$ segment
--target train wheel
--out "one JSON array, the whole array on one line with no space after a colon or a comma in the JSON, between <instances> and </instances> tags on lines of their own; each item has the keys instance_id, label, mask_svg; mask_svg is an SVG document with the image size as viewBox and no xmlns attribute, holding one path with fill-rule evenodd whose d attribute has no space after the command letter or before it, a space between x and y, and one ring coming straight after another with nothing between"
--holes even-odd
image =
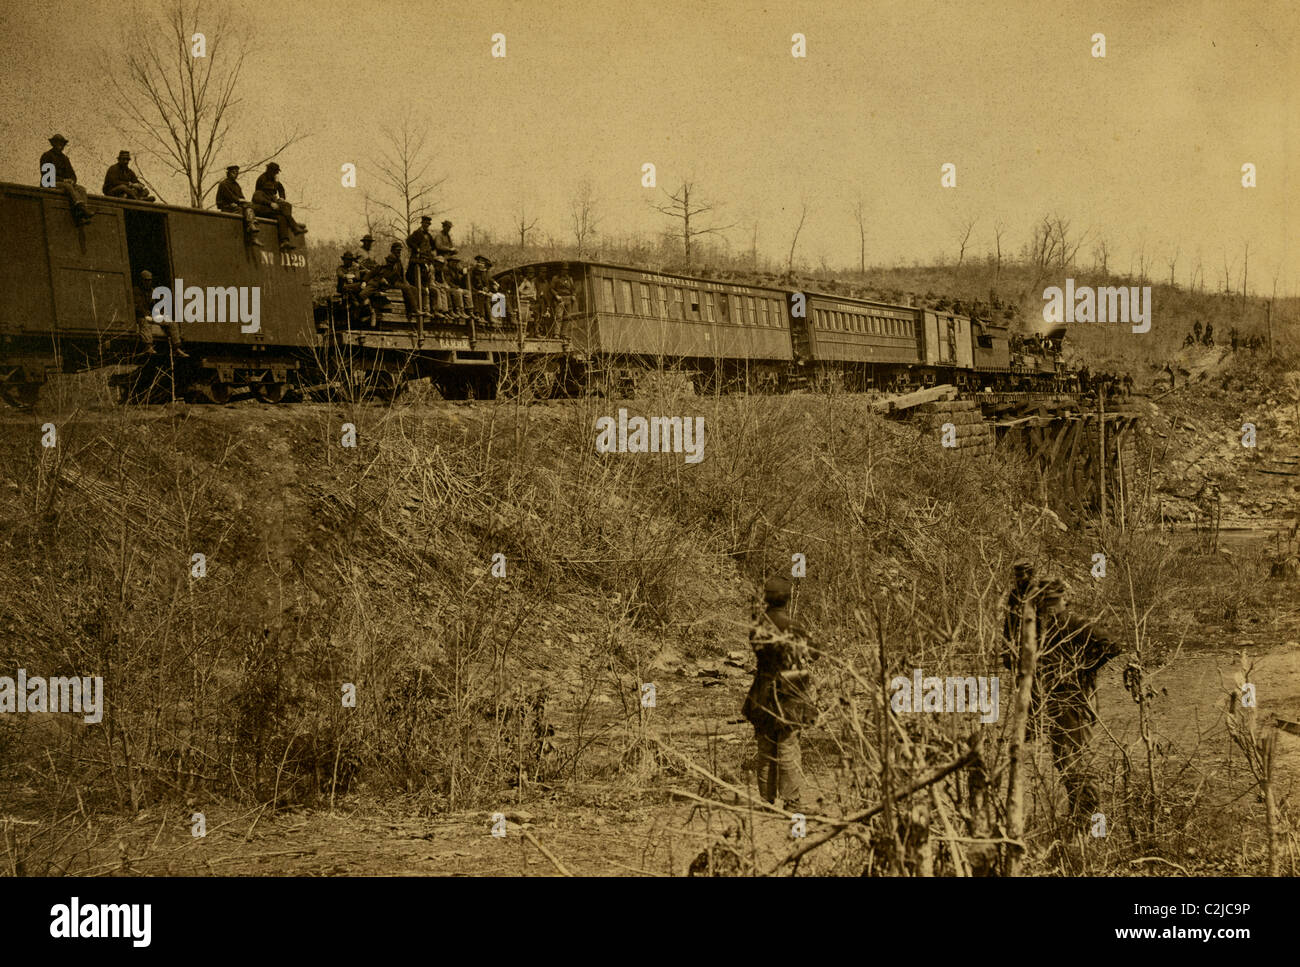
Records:
<instances>
[{"instance_id":1,"label":"train wheel","mask_svg":"<svg viewBox=\"0 0 1300 967\"><path fill-rule=\"evenodd\" d=\"M231 389L230 384L222 380L218 377L214 377L210 383L203 387L203 395L212 402L222 406L229 401L231 394Z\"/></svg>"},{"instance_id":2,"label":"train wheel","mask_svg":"<svg viewBox=\"0 0 1300 967\"><path fill-rule=\"evenodd\" d=\"M387 370L374 370L369 381L373 398L382 402L392 402L398 394L400 386L395 374Z\"/></svg>"},{"instance_id":3,"label":"train wheel","mask_svg":"<svg viewBox=\"0 0 1300 967\"><path fill-rule=\"evenodd\" d=\"M262 381L253 385L253 393L260 402L272 405L280 403L285 397L286 383L274 381L272 374L268 373Z\"/></svg>"}]
</instances>

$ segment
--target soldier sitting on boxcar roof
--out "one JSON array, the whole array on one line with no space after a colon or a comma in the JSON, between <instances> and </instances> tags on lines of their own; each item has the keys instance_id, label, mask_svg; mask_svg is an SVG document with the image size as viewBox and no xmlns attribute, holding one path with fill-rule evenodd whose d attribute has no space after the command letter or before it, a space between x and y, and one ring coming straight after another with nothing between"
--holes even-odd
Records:
<instances>
[{"instance_id":1,"label":"soldier sitting on boxcar roof","mask_svg":"<svg viewBox=\"0 0 1300 967\"><path fill-rule=\"evenodd\" d=\"M142 270L133 292L138 335L148 354L155 354L153 328L154 323L160 325L166 334L174 354L181 358L189 358L182 347L178 324L172 320L154 318L153 277L150 271Z\"/></svg>"},{"instance_id":2,"label":"soldier sitting on boxcar roof","mask_svg":"<svg viewBox=\"0 0 1300 967\"><path fill-rule=\"evenodd\" d=\"M77 184L77 178L74 168L62 148L68 143L67 138L57 133L48 138L51 148L40 156L40 179L39 184L43 187L56 187L62 189L69 198L74 222L79 226L86 224L95 216L88 206L88 196L84 188Z\"/></svg>"},{"instance_id":3,"label":"soldier sitting on boxcar roof","mask_svg":"<svg viewBox=\"0 0 1300 967\"><path fill-rule=\"evenodd\" d=\"M131 159L129 151L124 150L119 152L116 164L107 169L103 185L103 194L111 197L128 198L146 201L155 201L154 197L144 186L128 164Z\"/></svg>"},{"instance_id":4,"label":"soldier sitting on boxcar roof","mask_svg":"<svg viewBox=\"0 0 1300 967\"><path fill-rule=\"evenodd\" d=\"M239 166L234 164L226 166L226 177L217 186L215 202L218 211L241 214L243 218L245 234L248 242L257 247L264 247L257 237L258 231L253 205L245 199L242 189L238 182Z\"/></svg>"},{"instance_id":5,"label":"soldier sitting on boxcar roof","mask_svg":"<svg viewBox=\"0 0 1300 967\"><path fill-rule=\"evenodd\" d=\"M292 206L286 199L285 188L278 178L281 166L272 161L256 181L253 201L256 213L260 216L276 219L280 229L281 248L291 247L293 243L293 235L307 233L307 226L293 218ZM286 236L285 228L289 230Z\"/></svg>"}]
</instances>

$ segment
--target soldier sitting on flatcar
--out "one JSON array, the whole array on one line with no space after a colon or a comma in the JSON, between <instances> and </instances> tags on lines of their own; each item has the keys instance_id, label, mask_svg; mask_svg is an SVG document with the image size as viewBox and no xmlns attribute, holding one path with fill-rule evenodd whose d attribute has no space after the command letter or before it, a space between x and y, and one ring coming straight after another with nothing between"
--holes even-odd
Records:
<instances>
[{"instance_id":1,"label":"soldier sitting on flatcar","mask_svg":"<svg viewBox=\"0 0 1300 967\"><path fill-rule=\"evenodd\" d=\"M363 282L369 273L379 267L379 263L371 256L371 249L374 243L374 237L368 232L359 240L363 251L358 260L361 275Z\"/></svg>"},{"instance_id":2,"label":"soldier sitting on flatcar","mask_svg":"<svg viewBox=\"0 0 1300 967\"><path fill-rule=\"evenodd\" d=\"M361 301L366 302L380 295L385 288L398 288L403 296L408 323L417 324L420 320L420 316L415 289L405 281L405 274L401 260L402 242L393 242L390 248L390 253L383 264L371 273L357 296ZM376 319L372 317L371 326L376 325Z\"/></svg>"},{"instance_id":3,"label":"soldier sitting on flatcar","mask_svg":"<svg viewBox=\"0 0 1300 967\"><path fill-rule=\"evenodd\" d=\"M245 235L250 244L257 247L264 247L257 237L258 231L255 214L251 203L246 200L237 179L239 167L233 164L226 167L226 178L218 184L215 201L217 209L222 212L239 213L243 216Z\"/></svg>"},{"instance_id":4,"label":"soldier sitting on flatcar","mask_svg":"<svg viewBox=\"0 0 1300 967\"><path fill-rule=\"evenodd\" d=\"M57 133L48 138L51 148L40 156L41 187L56 187L62 189L69 198L74 222L79 226L87 224L96 214L89 209L87 192L77 182L77 178L74 168L62 148L68 143L67 138Z\"/></svg>"},{"instance_id":5,"label":"soldier sitting on flatcar","mask_svg":"<svg viewBox=\"0 0 1300 967\"><path fill-rule=\"evenodd\" d=\"M111 197L128 198L146 201L155 201L154 197L144 186L129 165L131 158L129 151L124 150L119 152L116 164L109 167L106 173L102 190L104 194Z\"/></svg>"},{"instance_id":6,"label":"soldier sitting on flatcar","mask_svg":"<svg viewBox=\"0 0 1300 967\"><path fill-rule=\"evenodd\" d=\"M154 287L152 273L147 270L141 270L133 293L138 336L147 353L155 354L153 328L155 324L160 325L168 339L174 355L181 358L188 358L188 353L183 350L178 325L174 320L155 318L153 292Z\"/></svg>"},{"instance_id":7,"label":"soldier sitting on flatcar","mask_svg":"<svg viewBox=\"0 0 1300 967\"><path fill-rule=\"evenodd\" d=\"M341 255L341 264L336 273L336 293L343 298L346 305L351 309L361 306L360 294L363 287L363 283L357 263L357 256L348 250Z\"/></svg>"},{"instance_id":8,"label":"soldier sitting on flatcar","mask_svg":"<svg viewBox=\"0 0 1300 967\"><path fill-rule=\"evenodd\" d=\"M473 307L470 292L468 286L467 273L459 258L453 255L447 259L446 275L450 291L449 293L454 314L463 321L473 321Z\"/></svg>"},{"instance_id":9,"label":"soldier sitting on flatcar","mask_svg":"<svg viewBox=\"0 0 1300 967\"><path fill-rule=\"evenodd\" d=\"M476 255L470 274L474 305L476 314L492 325L505 325L507 319L503 316L499 318L492 314L492 296L500 288L491 276L492 261L484 255Z\"/></svg>"}]
</instances>

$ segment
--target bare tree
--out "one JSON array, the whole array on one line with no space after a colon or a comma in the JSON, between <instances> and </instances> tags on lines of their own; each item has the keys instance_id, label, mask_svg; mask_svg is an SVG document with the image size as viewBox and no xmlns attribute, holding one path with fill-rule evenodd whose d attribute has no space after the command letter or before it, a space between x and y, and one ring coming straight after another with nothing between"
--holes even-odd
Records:
<instances>
[{"instance_id":1,"label":"bare tree","mask_svg":"<svg viewBox=\"0 0 1300 967\"><path fill-rule=\"evenodd\" d=\"M1196 256L1196 260L1192 267L1191 273L1189 279L1189 289L1193 291L1199 291L1204 282L1203 259L1201 250L1198 248Z\"/></svg>"},{"instance_id":2,"label":"bare tree","mask_svg":"<svg viewBox=\"0 0 1300 967\"><path fill-rule=\"evenodd\" d=\"M686 269L690 269L692 257L692 240L702 235L718 234L735 226L729 225L725 226L711 225L702 228L698 220L692 226L692 220L713 213L716 206L713 202L699 199L698 192L692 200L692 193L696 191L694 183L688 180L684 180L674 194L662 189L669 200L665 203L651 206L658 212L681 221L679 235L683 243Z\"/></svg>"},{"instance_id":3,"label":"bare tree","mask_svg":"<svg viewBox=\"0 0 1300 967\"><path fill-rule=\"evenodd\" d=\"M995 269L995 282L1000 280L1000 274L1003 261L1003 242L1007 229L1006 223L1002 219L998 219L994 222L993 230L995 245L996 262Z\"/></svg>"},{"instance_id":4,"label":"bare tree","mask_svg":"<svg viewBox=\"0 0 1300 967\"><path fill-rule=\"evenodd\" d=\"M166 169L185 180L191 207L202 208L204 199L219 181L226 163L239 163L242 169L257 168L275 158L304 136L295 129L276 137L274 148L251 151L252 160L235 161L226 156L227 139L238 114L241 73L250 46L225 12L207 16L200 0L172 0L159 17L138 9L125 19L120 51L101 50L100 71L108 80L120 116L113 119L116 129L133 143L144 143L143 151L159 159ZM198 56L195 35L202 33L204 49Z\"/></svg>"},{"instance_id":5,"label":"bare tree","mask_svg":"<svg viewBox=\"0 0 1300 967\"><path fill-rule=\"evenodd\" d=\"M792 239L787 262L787 273L793 272L793 260L799 236L806 221L810 208L810 203L808 198L805 194L800 201L800 216Z\"/></svg>"},{"instance_id":6,"label":"bare tree","mask_svg":"<svg viewBox=\"0 0 1300 967\"><path fill-rule=\"evenodd\" d=\"M1229 294L1231 293L1230 275L1232 270L1232 266L1235 265L1235 258L1229 261L1227 250L1225 246L1223 253L1223 292Z\"/></svg>"},{"instance_id":7,"label":"bare tree","mask_svg":"<svg viewBox=\"0 0 1300 967\"><path fill-rule=\"evenodd\" d=\"M1170 270L1170 287L1176 287L1175 274L1176 266L1180 253L1180 246L1176 245L1172 256L1165 260Z\"/></svg>"},{"instance_id":8,"label":"bare tree","mask_svg":"<svg viewBox=\"0 0 1300 967\"><path fill-rule=\"evenodd\" d=\"M977 216L971 215L966 215L961 217L957 225L959 248L959 255L956 267L960 267L964 259L965 252L974 227L977 222Z\"/></svg>"},{"instance_id":9,"label":"bare tree","mask_svg":"<svg viewBox=\"0 0 1300 967\"><path fill-rule=\"evenodd\" d=\"M526 247L528 233L536 227L538 219L534 218L530 221L528 217L526 204L521 198L519 202L513 217L513 224L519 235L519 244L521 248Z\"/></svg>"},{"instance_id":10,"label":"bare tree","mask_svg":"<svg viewBox=\"0 0 1300 967\"><path fill-rule=\"evenodd\" d=\"M1108 242L1103 238L1099 238L1093 247L1094 267L1104 277L1109 277L1109 259L1111 254Z\"/></svg>"},{"instance_id":11,"label":"bare tree","mask_svg":"<svg viewBox=\"0 0 1300 967\"><path fill-rule=\"evenodd\" d=\"M381 126L382 153L370 163L383 190L382 195L366 192L366 203L373 203L383 213L390 233L404 239L412 232L423 215L436 216L439 212L438 189L446 182L446 176L434 179L429 176L432 159L427 150L428 133L431 127L407 111L394 126Z\"/></svg>"},{"instance_id":12,"label":"bare tree","mask_svg":"<svg viewBox=\"0 0 1300 967\"><path fill-rule=\"evenodd\" d=\"M757 218L752 221L751 230L751 238L750 255L751 267L753 271L757 271L758 267L758 246L759 222Z\"/></svg>"},{"instance_id":13,"label":"bare tree","mask_svg":"<svg viewBox=\"0 0 1300 967\"><path fill-rule=\"evenodd\" d=\"M1245 241L1243 269L1241 287L1241 301L1243 317L1246 309L1247 286L1249 257L1249 241Z\"/></svg>"},{"instance_id":14,"label":"bare tree","mask_svg":"<svg viewBox=\"0 0 1300 967\"><path fill-rule=\"evenodd\" d=\"M864 277L866 273L865 258L866 210L865 202L859 193L851 210L858 227L860 245L859 250L860 272Z\"/></svg>"},{"instance_id":15,"label":"bare tree","mask_svg":"<svg viewBox=\"0 0 1300 967\"><path fill-rule=\"evenodd\" d=\"M598 212L599 202L589 179L584 179L579 184L570 202L571 223L577 248L577 258L582 259L586 253L589 244L596 234L600 219Z\"/></svg>"}]
</instances>

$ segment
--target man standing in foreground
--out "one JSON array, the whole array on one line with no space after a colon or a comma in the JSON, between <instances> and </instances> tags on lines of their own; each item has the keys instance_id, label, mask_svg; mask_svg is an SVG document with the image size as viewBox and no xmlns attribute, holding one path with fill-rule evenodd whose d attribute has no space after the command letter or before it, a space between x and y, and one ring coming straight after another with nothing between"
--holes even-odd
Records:
<instances>
[{"instance_id":1,"label":"man standing in foreground","mask_svg":"<svg viewBox=\"0 0 1300 967\"><path fill-rule=\"evenodd\" d=\"M802 727L816 721L817 713L810 665L816 655L805 630L790 617L787 609L792 590L791 582L780 577L769 579L764 588L765 606L763 614L755 614L749 637L758 662L754 681L744 702L743 716L754 725L758 748L758 777L760 796L772 804L780 797L786 812L802 812L802 775L799 734Z\"/></svg>"}]
</instances>

